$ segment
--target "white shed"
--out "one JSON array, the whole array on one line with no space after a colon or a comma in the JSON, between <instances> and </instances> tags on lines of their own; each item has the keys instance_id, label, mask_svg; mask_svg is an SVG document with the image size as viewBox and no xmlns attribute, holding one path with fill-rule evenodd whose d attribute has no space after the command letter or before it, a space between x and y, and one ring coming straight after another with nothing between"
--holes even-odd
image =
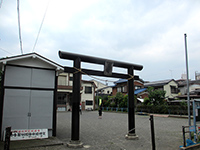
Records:
<instances>
[{"instance_id":1,"label":"white shed","mask_svg":"<svg viewBox=\"0 0 200 150\"><path fill-rule=\"evenodd\" d=\"M48 136L56 136L56 105L57 83L57 76L59 71L63 70L62 66L36 53L31 53L27 54L21 55L0 59L0 65L2 72L1 90L0 103L0 128L1 140L2 138L4 129L9 126L13 129L19 130L20 129L48 129Z\"/></svg>"}]
</instances>

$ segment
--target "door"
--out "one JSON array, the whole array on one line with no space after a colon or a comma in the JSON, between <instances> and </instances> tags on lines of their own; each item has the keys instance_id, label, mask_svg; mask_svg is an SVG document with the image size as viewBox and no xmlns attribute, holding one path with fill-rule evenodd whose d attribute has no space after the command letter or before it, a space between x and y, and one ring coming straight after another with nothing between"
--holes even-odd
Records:
<instances>
[{"instance_id":1,"label":"door","mask_svg":"<svg viewBox=\"0 0 200 150\"><path fill-rule=\"evenodd\" d=\"M43 128L52 129L52 125L53 119L52 115L53 113L53 91L45 91L33 90L35 91L31 91L31 103L30 110L31 114L30 125L29 127L30 129L35 128Z\"/></svg>"},{"instance_id":2,"label":"door","mask_svg":"<svg viewBox=\"0 0 200 150\"><path fill-rule=\"evenodd\" d=\"M7 127L11 126L13 130L14 129L26 129L28 126L29 119L28 116L29 108L30 90L9 89L5 89L3 113L3 124L2 129L4 129Z\"/></svg>"}]
</instances>

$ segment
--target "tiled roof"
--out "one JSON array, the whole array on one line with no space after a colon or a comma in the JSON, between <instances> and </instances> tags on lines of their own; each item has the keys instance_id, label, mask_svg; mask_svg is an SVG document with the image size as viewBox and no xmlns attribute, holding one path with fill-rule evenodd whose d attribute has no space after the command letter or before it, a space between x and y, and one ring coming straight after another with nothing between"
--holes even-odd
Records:
<instances>
[{"instance_id":1,"label":"tiled roof","mask_svg":"<svg viewBox=\"0 0 200 150\"><path fill-rule=\"evenodd\" d=\"M129 80L125 79L121 79L117 80L115 83L114 81L115 84L127 82Z\"/></svg>"},{"instance_id":2,"label":"tiled roof","mask_svg":"<svg viewBox=\"0 0 200 150\"><path fill-rule=\"evenodd\" d=\"M136 95L146 90L148 88L144 88L140 89L136 89L134 92L135 95L136 93Z\"/></svg>"},{"instance_id":3,"label":"tiled roof","mask_svg":"<svg viewBox=\"0 0 200 150\"><path fill-rule=\"evenodd\" d=\"M169 79L167 80L163 80L157 81L146 83L144 85L145 87L152 86L162 86L169 83L171 81L175 81L173 79Z\"/></svg>"},{"instance_id":4,"label":"tiled roof","mask_svg":"<svg viewBox=\"0 0 200 150\"><path fill-rule=\"evenodd\" d=\"M116 81L115 80L114 84L124 83L128 81L127 79L120 79ZM133 80L136 81L141 81L143 83L145 82L141 79L137 80Z\"/></svg>"},{"instance_id":5,"label":"tiled roof","mask_svg":"<svg viewBox=\"0 0 200 150\"><path fill-rule=\"evenodd\" d=\"M189 83L190 85L195 84L200 84L200 80L189 80ZM179 86L183 86L187 85L187 80L183 80L185 81L179 82Z\"/></svg>"}]
</instances>

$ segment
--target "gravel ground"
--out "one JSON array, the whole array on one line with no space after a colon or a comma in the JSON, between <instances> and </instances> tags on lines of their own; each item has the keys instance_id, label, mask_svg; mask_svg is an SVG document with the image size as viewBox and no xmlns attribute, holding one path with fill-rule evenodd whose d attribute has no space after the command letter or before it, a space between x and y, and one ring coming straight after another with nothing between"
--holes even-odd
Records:
<instances>
[{"instance_id":1,"label":"gravel ground","mask_svg":"<svg viewBox=\"0 0 200 150\"><path fill-rule=\"evenodd\" d=\"M85 149L98 150L102 149L117 150L152 150L151 140L151 136L149 116L142 116L136 115L136 133L139 137L139 140L126 140L125 137L128 131L128 115L125 113L117 113L103 112L103 119L98 119L98 111L85 111L80 117L80 141L83 142ZM179 146L182 145L182 126L186 126L188 123L187 119L164 117L154 117L155 133L155 137L156 149L161 150L172 150L179 149ZM71 112L59 112L58 115L57 134L57 138L66 143L70 141L71 137Z\"/></svg>"}]
</instances>

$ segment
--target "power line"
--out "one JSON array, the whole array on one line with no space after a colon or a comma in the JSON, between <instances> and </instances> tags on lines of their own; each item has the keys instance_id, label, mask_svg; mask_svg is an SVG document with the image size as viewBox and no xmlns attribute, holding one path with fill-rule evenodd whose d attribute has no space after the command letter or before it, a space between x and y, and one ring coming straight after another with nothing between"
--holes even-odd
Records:
<instances>
[{"instance_id":1,"label":"power line","mask_svg":"<svg viewBox=\"0 0 200 150\"><path fill-rule=\"evenodd\" d=\"M17 0L17 6L18 18L18 22L19 34L19 38L20 44L21 54L23 54L22 44L21 31L20 21L20 17L19 4L19 0Z\"/></svg>"},{"instance_id":2,"label":"power line","mask_svg":"<svg viewBox=\"0 0 200 150\"><path fill-rule=\"evenodd\" d=\"M50 1L50 0L49 1L46 8L42 21L37 35L35 43L33 47L32 52L34 51L39 37L40 33L44 20L45 19L48 8Z\"/></svg>"},{"instance_id":3,"label":"power line","mask_svg":"<svg viewBox=\"0 0 200 150\"><path fill-rule=\"evenodd\" d=\"M2 48L0 48L1 50L12 55L13 55L13 54Z\"/></svg>"}]
</instances>

